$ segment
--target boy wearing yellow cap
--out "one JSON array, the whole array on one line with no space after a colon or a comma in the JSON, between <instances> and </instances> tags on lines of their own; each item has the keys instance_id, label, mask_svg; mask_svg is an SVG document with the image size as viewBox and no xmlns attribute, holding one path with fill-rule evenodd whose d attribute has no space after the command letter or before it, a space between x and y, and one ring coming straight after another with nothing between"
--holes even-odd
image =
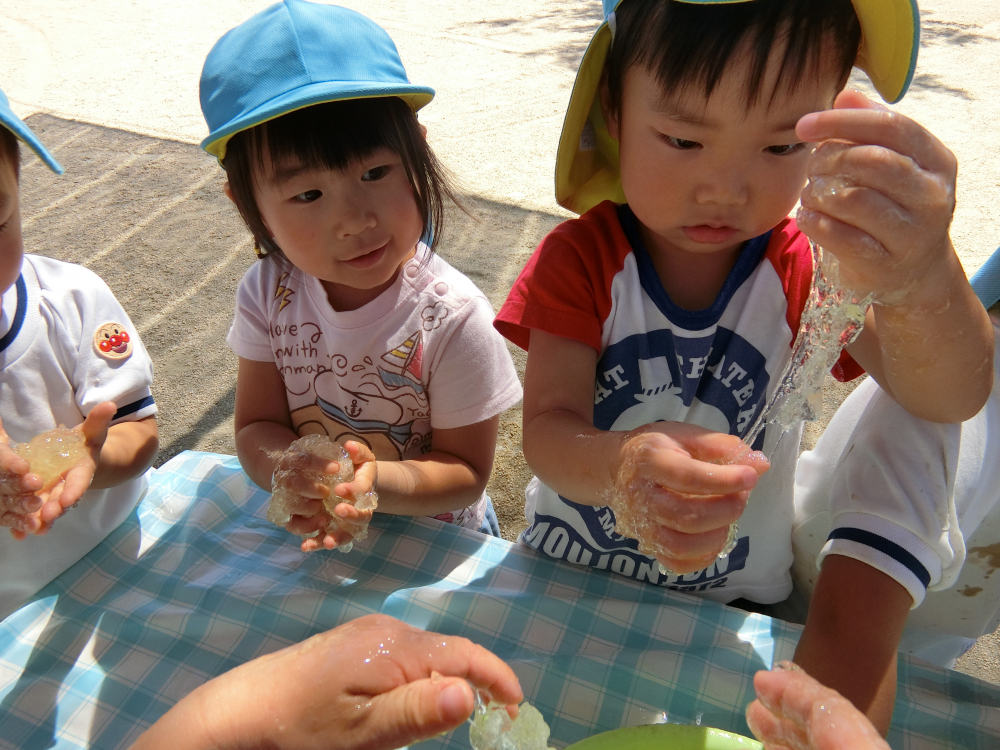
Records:
<instances>
[{"instance_id":1,"label":"boy wearing yellow cap","mask_svg":"<svg viewBox=\"0 0 1000 750\"><path fill-rule=\"evenodd\" d=\"M911 0L754 0L750 2L681 2L673 0L605 0L606 17L582 60L563 128L556 165L556 200L582 216L559 226L543 241L515 284L495 324L503 334L528 351L524 400L524 453L536 476L526 490L527 527L520 540L549 555L723 601L779 602L791 591L792 486L800 432L768 428L752 446L770 458L745 453L741 439L773 391L794 341L813 271L809 237L837 256L846 285L876 298L864 331L832 369L841 381L868 372L905 408L923 419L957 422L975 415L988 398L992 344L989 322L966 279L947 234L954 204L955 160L948 150L915 122L875 107L857 93L841 93L853 65L864 68L884 98L896 102L906 90L915 66L919 16ZM638 541L616 533L612 502L631 507L650 524L653 541L668 551L657 560L640 551ZM862 706L884 729L891 713L894 663L858 676L857 684L874 684L879 697ZM726 544L728 526L739 519L739 533L728 557L715 559ZM802 196L797 222L787 216ZM851 685L833 685L849 696Z\"/></svg>"}]
</instances>

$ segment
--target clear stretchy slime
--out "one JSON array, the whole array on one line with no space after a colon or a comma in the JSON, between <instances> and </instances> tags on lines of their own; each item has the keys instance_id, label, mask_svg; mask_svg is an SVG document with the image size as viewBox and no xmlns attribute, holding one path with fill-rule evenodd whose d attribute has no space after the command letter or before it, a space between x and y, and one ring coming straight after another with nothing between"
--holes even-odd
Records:
<instances>
[{"instance_id":1,"label":"clear stretchy slime","mask_svg":"<svg viewBox=\"0 0 1000 750\"><path fill-rule=\"evenodd\" d=\"M477 693L475 709L469 730L470 742L474 750L553 750L547 746L550 730L540 712L526 701L520 705L518 719L511 720L504 706L492 703L484 704Z\"/></svg>"},{"instance_id":2,"label":"clear stretchy slime","mask_svg":"<svg viewBox=\"0 0 1000 750\"><path fill-rule=\"evenodd\" d=\"M82 434L74 430L59 427L37 435L27 443L13 445L12 449L29 463L29 472L39 475L43 481L42 491L49 490L59 482L63 474L86 458L88 454Z\"/></svg>"},{"instance_id":3,"label":"clear stretchy slime","mask_svg":"<svg viewBox=\"0 0 1000 750\"><path fill-rule=\"evenodd\" d=\"M378 505L376 492L358 493L352 498L342 498L332 492L338 484L351 482L354 477L353 463L343 446L322 435L308 435L293 442L282 455L281 459L299 457L305 454L310 454L339 464L339 472L333 475L307 470L297 467L275 472L272 479L272 497L267 510L267 521L283 527L302 507L309 499L289 490L283 486L284 480L293 475L322 484L330 489L330 495L323 502L326 512L332 517L325 530L331 532L342 529L356 540L364 539L367 535L367 524L357 524L341 519L334 514L334 508L341 503L347 503L361 510L375 509ZM343 553L349 552L353 546L353 541L336 548Z\"/></svg>"}]
</instances>

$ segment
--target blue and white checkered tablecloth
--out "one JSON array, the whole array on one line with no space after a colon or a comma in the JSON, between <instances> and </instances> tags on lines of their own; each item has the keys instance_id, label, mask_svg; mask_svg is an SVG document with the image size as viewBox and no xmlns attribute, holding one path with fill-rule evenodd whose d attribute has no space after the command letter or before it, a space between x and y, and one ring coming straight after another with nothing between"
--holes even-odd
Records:
<instances>
[{"instance_id":1,"label":"blue and white checkered tablecloth","mask_svg":"<svg viewBox=\"0 0 1000 750\"><path fill-rule=\"evenodd\" d=\"M753 672L793 655L798 627L596 571L551 560L527 548L427 519L377 517L366 540L352 552L303 555L292 537L263 520L268 495L254 486L232 457L187 452L155 471L150 488L135 514L86 557L0 624L0 748L122 748L197 685L239 664L364 614L382 612L423 628L468 637L512 663L528 699L541 710L551 726L553 744L563 746L600 731L659 720L702 723L749 735L742 713L752 697ZM967 676L900 659L898 695L890 744L895 748L1000 748L1000 689ZM465 728L426 744L468 749Z\"/></svg>"}]
</instances>

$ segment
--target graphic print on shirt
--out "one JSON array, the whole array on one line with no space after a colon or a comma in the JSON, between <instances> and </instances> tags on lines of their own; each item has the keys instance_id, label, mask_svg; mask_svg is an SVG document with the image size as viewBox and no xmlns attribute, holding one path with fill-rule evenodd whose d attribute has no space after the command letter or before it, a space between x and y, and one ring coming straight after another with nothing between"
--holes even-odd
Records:
<instances>
[{"instance_id":1,"label":"graphic print on shirt","mask_svg":"<svg viewBox=\"0 0 1000 750\"><path fill-rule=\"evenodd\" d=\"M316 402L291 412L293 427L299 435L324 434L337 441L356 440L369 446L380 460L401 460L402 456L416 446L422 453L430 450L430 434L415 432L413 428L416 419L429 415L429 401L422 381L423 331L415 331L382 355L378 364L368 356L358 363L351 363L342 354L331 357L332 367L317 374L312 382Z\"/></svg>"},{"instance_id":2,"label":"graphic print on shirt","mask_svg":"<svg viewBox=\"0 0 1000 750\"><path fill-rule=\"evenodd\" d=\"M594 424L598 429L621 431L660 421L679 421L697 424L710 430L739 436L746 432L758 410L763 408L769 381L765 357L741 335L718 326L710 334L700 337L680 337L669 328L634 334L606 347L596 367ZM679 577L660 575L656 561L639 552L637 541L615 533L615 517L611 508L576 504L560 496L578 522L571 524L560 518L535 512L533 525L524 532L523 541L547 554L579 564L595 566L677 590L698 591L725 586L728 575L745 567L750 550L749 537L739 538L733 553L703 570ZM754 447L759 449L763 443L763 433Z\"/></svg>"}]
</instances>

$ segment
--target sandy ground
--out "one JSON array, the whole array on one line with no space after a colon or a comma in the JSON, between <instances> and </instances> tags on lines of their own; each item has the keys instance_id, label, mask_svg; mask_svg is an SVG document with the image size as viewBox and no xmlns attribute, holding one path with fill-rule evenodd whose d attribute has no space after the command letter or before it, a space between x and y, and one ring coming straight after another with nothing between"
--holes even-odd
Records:
<instances>
[{"instance_id":1,"label":"sandy ground","mask_svg":"<svg viewBox=\"0 0 1000 750\"><path fill-rule=\"evenodd\" d=\"M163 461L187 447L231 453L235 359L222 342L231 317L233 289L252 259L246 235L221 194L221 171L194 146L206 133L196 94L201 64L213 42L228 29L270 4L267 0L86 1L64 0L30 3L0 0L0 84L18 114L28 118L69 171L59 180L33 160L26 163L23 180L26 239L31 250L86 264L103 275L132 315L156 361ZM555 146L577 63L601 15L597 0L512 0L501 5L464 0L424 3L405 0L342 2L371 16L393 35L412 81L434 86L438 97L420 114L436 152L455 175L470 215L453 211L441 255L472 277L497 306L538 240L566 215L551 199ZM897 109L919 120L954 150L961 163L953 239L970 274L1000 243L1000 128L996 124L995 83L1000 77L1000 8L995 0L924 0L921 58L911 91ZM522 490L530 475L520 456L520 411L505 414L490 493L497 502L504 534L510 539L523 525ZM959 666L973 674L1000 683L1000 639L983 638ZM834 408L850 389L839 387L826 392L827 405ZM808 428L805 444L811 445L820 429ZM523 356L513 353L523 373Z\"/></svg>"}]
</instances>

